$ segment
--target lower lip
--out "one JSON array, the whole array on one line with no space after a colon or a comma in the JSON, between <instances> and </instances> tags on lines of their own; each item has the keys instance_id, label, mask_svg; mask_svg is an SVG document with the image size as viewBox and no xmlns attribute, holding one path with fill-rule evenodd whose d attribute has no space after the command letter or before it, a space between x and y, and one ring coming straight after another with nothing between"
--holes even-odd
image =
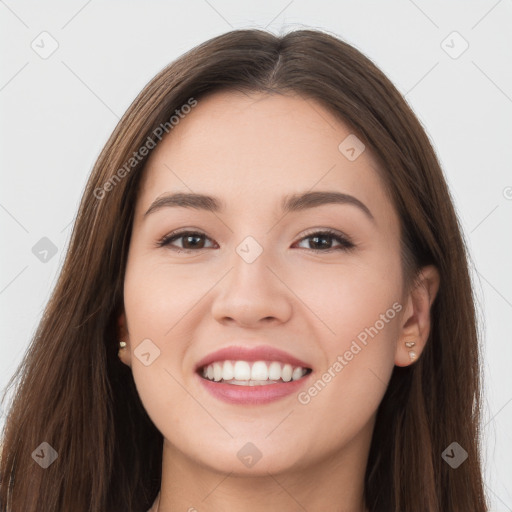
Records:
<instances>
[{"instance_id":1,"label":"lower lip","mask_svg":"<svg viewBox=\"0 0 512 512\"><path fill-rule=\"evenodd\" d=\"M234 385L207 380L196 373L197 377L205 388L215 397L225 402L236 404L262 404L275 401L297 392L300 388L306 384L313 372L310 373L297 380L286 382L256 386L250 386Z\"/></svg>"}]
</instances>

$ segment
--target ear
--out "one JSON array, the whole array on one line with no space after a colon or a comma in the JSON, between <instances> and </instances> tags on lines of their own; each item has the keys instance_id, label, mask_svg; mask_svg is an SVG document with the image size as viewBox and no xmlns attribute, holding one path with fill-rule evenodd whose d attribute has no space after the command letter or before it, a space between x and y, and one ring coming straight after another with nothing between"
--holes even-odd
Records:
<instances>
[{"instance_id":1,"label":"ear","mask_svg":"<svg viewBox=\"0 0 512 512\"><path fill-rule=\"evenodd\" d=\"M395 355L395 364L401 367L410 365L419 358L427 342L429 336L431 325L430 315L432 305L439 289L440 281L439 272L435 266L429 265L421 269L406 299L406 307L401 322L402 323L397 343ZM409 348L406 343L410 344Z\"/></svg>"},{"instance_id":2,"label":"ear","mask_svg":"<svg viewBox=\"0 0 512 512\"><path fill-rule=\"evenodd\" d=\"M125 312L123 310L117 319L118 353L120 360L125 364L131 367L131 347ZM123 349L119 345L119 341L123 341L127 344Z\"/></svg>"}]
</instances>

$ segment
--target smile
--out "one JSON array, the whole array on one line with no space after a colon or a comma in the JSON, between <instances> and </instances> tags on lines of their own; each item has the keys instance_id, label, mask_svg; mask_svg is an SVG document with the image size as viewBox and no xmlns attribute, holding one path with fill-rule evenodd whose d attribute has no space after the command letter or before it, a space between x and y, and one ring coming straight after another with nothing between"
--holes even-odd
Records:
<instances>
[{"instance_id":1,"label":"smile","mask_svg":"<svg viewBox=\"0 0 512 512\"><path fill-rule=\"evenodd\" d=\"M312 365L287 352L270 345L246 346L232 345L227 346L207 355L196 363L194 372L200 386L216 399L230 404L245 405L263 404L275 401L299 392L309 381L313 373Z\"/></svg>"},{"instance_id":2,"label":"smile","mask_svg":"<svg viewBox=\"0 0 512 512\"><path fill-rule=\"evenodd\" d=\"M217 361L199 368L199 374L205 379L210 381L242 386L259 386L296 381L308 374L313 370L300 366L293 366L289 363L284 364L278 361L256 361L252 362L241 360L226 360L224 361Z\"/></svg>"}]
</instances>

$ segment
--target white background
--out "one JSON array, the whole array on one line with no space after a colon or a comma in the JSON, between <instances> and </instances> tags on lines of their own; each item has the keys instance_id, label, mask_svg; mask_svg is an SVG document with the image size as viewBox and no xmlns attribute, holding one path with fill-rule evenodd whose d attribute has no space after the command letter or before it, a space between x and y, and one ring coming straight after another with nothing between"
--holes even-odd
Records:
<instances>
[{"instance_id":1,"label":"white background","mask_svg":"<svg viewBox=\"0 0 512 512\"><path fill-rule=\"evenodd\" d=\"M144 85L163 67L193 46L235 28L265 28L277 34L297 28L319 28L339 36L366 54L383 70L405 96L428 133L441 160L469 246L481 320L485 376L484 422L486 489L494 511L512 511L512 384L510 365L512 358L512 245L511 241L512 209L512 4L511 0L436 2L413 0L381 2L278 0L251 3L230 0L154 1L0 1L0 29L3 61L0 76L2 183L0 190L0 223L2 231L0 290L1 325L0 336L0 386L2 392L27 348L60 269L83 187L97 156L120 117ZM32 253L33 246L43 237L48 237L59 250L45 264ZM55 53L43 60L30 44L51 49L51 37L59 44ZM470 46L457 58L450 57L463 48L463 40L452 34L456 30ZM52 36L38 36L45 30Z\"/></svg>"}]
</instances>

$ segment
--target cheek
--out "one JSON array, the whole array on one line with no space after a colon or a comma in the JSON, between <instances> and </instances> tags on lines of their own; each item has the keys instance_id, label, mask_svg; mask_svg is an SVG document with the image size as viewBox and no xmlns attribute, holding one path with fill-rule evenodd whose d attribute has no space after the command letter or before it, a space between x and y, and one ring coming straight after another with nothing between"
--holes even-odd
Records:
<instances>
[{"instance_id":1,"label":"cheek","mask_svg":"<svg viewBox=\"0 0 512 512\"><path fill-rule=\"evenodd\" d=\"M365 261L360 259L356 264L311 270L307 273L308 277L302 281L302 285L297 281L294 285L300 297L314 312L319 321L311 317L311 325L315 325L315 336L319 341L319 347L324 354L325 361L319 373L328 383L329 392L322 391L323 398L318 401L318 407L329 407L329 400L334 400L356 410L377 407L393 370L396 341L399 333L399 315L403 308L401 302L401 272L399 259L389 255Z\"/></svg>"},{"instance_id":2,"label":"cheek","mask_svg":"<svg viewBox=\"0 0 512 512\"><path fill-rule=\"evenodd\" d=\"M382 400L394 367L395 345L399 330L399 315L403 307L399 301L400 285L394 274L388 274L386 280L379 279L377 270L372 274L368 268L364 273L353 272L325 282L324 301L316 303L324 307L315 309L333 332L321 327L317 331L325 357L325 363L317 372L309 387L297 398L304 413L317 415L322 419L318 426L318 438L310 449L323 449L335 443L342 444L357 434L376 412ZM333 430L333 425L337 425L337 430Z\"/></svg>"},{"instance_id":3,"label":"cheek","mask_svg":"<svg viewBox=\"0 0 512 512\"><path fill-rule=\"evenodd\" d=\"M307 321L328 353L349 349L351 341L357 338L364 344L366 331L372 328L400 297L401 274L399 260L383 254L371 257L348 256L343 263L326 263L327 259L310 260L301 258L281 266L275 265L278 274L286 286L280 285L277 279L274 285L276 294L293 305L293 314L303 318L287 319L293 323ZM208 292L218 281L218 276L223 274L222 261L185 262L181 264L168 264L139 255L129 261L125 279L125 305L129 322L130 333L141 339L153 337L162 340L172 338L189 322L185 317L190 313L196 317L201 313L204 322L213 321L208 316L211 311L211 300L215 300L215 291L209 299L204 299ZM265 285L266 292L271 289L271 285ZM385 331L390 331L387 323ZM273 308L269 305L270 314Z\"/></svg>"},{"instance_id":4,"label":"cheek","mask_svg":"<svg viewBox=\"0 0 512 512\"><path fill-rule=\"evenodd\" d=\"M129 323L130 333L149 337L153 336L162 340L168 336L173 328L186 312L192 309L194 304L208 289L208 282L198 278L196 272L186 269L182 266L172 266L153 261L149 258L142 257L138 258L134 257L127 267L124 286L124 292L125 306Z\"/></svg>"},{"instance_id":5,"label":"cheek","mask_svg":"<svg viewBox=\"0 0 512 512\"><path fill-rule=\"evenodd\" d=\"M396 326L391 325L401 307L399 303L401 296L401 271L399 258L394 259L389 255L376 258L347 259L347 263L330 265L308 262L282 273L283 279L301 300L306 308L304 309L298 301L294 301L298 309L306 314L320 339L324 340L329 351L343 348L359 335L363 343L366 331L377 324L377 328L385 337L389 336L393 337L397 332Z\"/></svg>"},{"instance_id":6,"label":"cheek","mask_svg":"<svg viewBox=\"0 0 512 512\"><path fill-rule=\"evenodd\" d=\"M169 425L174 425L173 430L179 430L184 417L190 414L197 414L187 392L183 387L182 363L186 349L187 334L183 330L186 326L186 314L197 300L193 291L183 279L183 271L174 271L151 263L150 258L132 258L127 265L124 286L124 304L128 322L129 336L132 347L131 367L137 391L147 413L160 431L169 434ZM151 340L144 350L150 353L149 364L145 365L140 349L147 340Z\"/></svg>"}]
</instances>

